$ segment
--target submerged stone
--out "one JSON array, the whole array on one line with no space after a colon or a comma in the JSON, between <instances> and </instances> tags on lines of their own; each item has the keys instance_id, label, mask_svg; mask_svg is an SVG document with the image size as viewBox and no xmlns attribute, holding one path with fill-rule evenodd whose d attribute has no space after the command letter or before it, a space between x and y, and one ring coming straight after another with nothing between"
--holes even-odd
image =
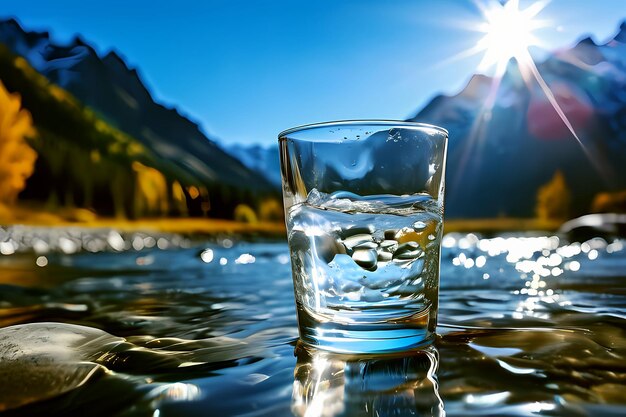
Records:
<instances>
[{"instance_id":1,"label":"submerged stone","mask_svg":"<svg viewBox=\"0 0 626 417\"><path fill-rule=\"evenodd\" d=\"M378 254L378 261L386 262L391 261L393 256L392 253L384 251L379 251Z\"/></svg>"},{"instance_id":2,"label":"submerged stone","mask_svg":"<svg viewBox=\"0 0 626 417\"><path fill-rule=\"evenodd\" d=\"M355 226L344 229L341 231L341 235L343 238L347 238L351 236L362 234L367 234L372 235L375 231L375 227L372 225L369 225L365 226Z\"/></svg>"},{"instance_id":3,"label":"submerged stone","mask_svg":"<svg viewBox=\"0 0 626 417\"><path fill-rule=\"evenodd\" d=\"M372 249L359 249L354 251L352 258L357 264L365 269L372 269L376 267L377 261L377 252Z\"/></svg>"},{"instance_id":4,"label":"submerged stone","mask_svg":"<svg viewBox=\"0 0 626 417\"><path fill-rule=\"evenodd\" d=\"M379 246L375 243L376 242L370 241L359 244L353 248L356 249L375 249Z\"/></svg>"},{"instance_id":5,"label":"submerged stone","mask_svg":"<svg viewBox=\"0 0 626 417\"><path fill-rule=\"evenodd\" d=\"M394 240L397 233L398 233L398 229L389 229L384 231L384 238L387 240Z\"/></svg>"},{"instance_id":6,"label":"submerged stone","mask_svg":"<svg viewBox=\"0 0 626 417\"><path fill-rule=\"evenodd\" d=\"M393 240L385 240L380 243L380 247L389 251L393 251L397 249L398 243L397 241Z\"/></svg>"},{"instance_id":7,"label":"submerged stone","mask_svg":"<svg viewBox=\"0 0 626 417\"><path fill-rule=\"evenodd\" d=\"M351 249L361 244L368 242L373 242L373 237L369 234L358 234L349 237L343 240L343 244L349 249Z\"/></svg>"},{"instance_id":8,"label":"submerged stone","mask_svg":"<svg viewBox=\"0 0 626 417\"><path fill-rule=\"evenodd\" d=\"M315 251L318 257L323 260L327 263L331 262L335 255L339 253L345 253L345 248L330 235L324 234L325 235L317 236L313 237Z\"/></svg>"},{"instance_id":9,"label":"submerged stone","mask_svg":"<svg viewBox=\"0 0 626 417\"><path fill-rule=\"evenodd\" d=\"M398 246L397 250L393 254L394 259L400 259L402 260L407 259L411 259L419 257L423 252L420 247L416 242L410 241L411 242L404 243Z\"/></svg>"}]
</instances>

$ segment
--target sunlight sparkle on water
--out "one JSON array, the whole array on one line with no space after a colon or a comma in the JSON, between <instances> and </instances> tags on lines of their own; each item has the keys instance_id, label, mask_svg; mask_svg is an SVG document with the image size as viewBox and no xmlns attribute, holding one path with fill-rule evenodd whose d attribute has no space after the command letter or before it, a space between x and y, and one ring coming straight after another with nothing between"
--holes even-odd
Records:
<instances>
[{"instance_id":1,"label":"sunlight sparkle on water","mask_svg":"<svg viewBox=\"0 0 626 417\"><path fill-rule=\"evenodd\" d=\"M465 397L465 401L469 404L481 406L492 406L503 402L510 396L510 392L500 392L498 393L479 395L469 394Z\"/></svg>"},{"instance_id":2,"label":"sunlight sparkle on water","mask_svg":"<svg viewBox=\"0 0 626 417\"><path fill-rule=\"evenodd\" d=\"M209 263L213 261L214 257L214 253L212 249L208 248L202 252L200 256L202 261L206 263Z\"/></svg>"},{"instance_id":3,"label":"sunlight sparkle on water","mask_svg":"<svg viewBox=\"0 0 626 417\"><path fill-rule=\"evenodd\" d=\"M48 259L44 256L39 256L36 260L36 265L40 267L44 267L48 265Z\"/></svg>"},{"instance_id":4,"label":"sunlight sparkle on water","mask_svg":"<svg viewBox=\"0 0 626 417\"><path fill-rule=\"evenodd\" d=\"M474 275L485 280L515 271L520 279L520 287L511 290L511 294L520 297L515 310L512 314L512 319L521 319L528 317L543 319L550 319L550 309L547 305L552 304L562 306L570 305L571 301L567 299L567 294L559 289L562 283L590 263L623 249L624 245L623 240L615 240L609 244L605 239L596 237L583 242L568 242L557 236L527 236L515 237L511 236L487 238L474 234L449 233L442 239L451 255L447 261L462 274L461 270L483 269L480 274ZM492 266L505 261L513 270L501 267L496 270Z\"/></svg>"},{"instance_id":5,"label":"sunlight sparkle on water","mask_svg":"<svg viewBox=\"0 0 626 417\"><path fill-rule=\"evenodd\" d=\"M252 255L248 253L244 253L239 256L235 261L236 264L250 264L255 262L256 258Z\"/></svg>"},{"instance_id":6,"label":"sunlight sparkle on water","mask_svg":"<svg viewBox=\"0 0 626 417\"><path fill-rule=\"evenodd\" d=\"M565 267L567 267L572 271L578 271L580 268L580 263L577 261L572 261Z\"/></svg>"}]
</instances>

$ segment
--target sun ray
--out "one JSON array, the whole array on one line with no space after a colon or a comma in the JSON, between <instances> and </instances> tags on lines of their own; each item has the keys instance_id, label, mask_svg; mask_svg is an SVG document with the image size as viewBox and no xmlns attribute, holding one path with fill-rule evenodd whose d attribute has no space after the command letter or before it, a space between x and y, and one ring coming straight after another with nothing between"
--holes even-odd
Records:
<instances>
[{"instance_id":1,"label":"sun ray","mask_svg":"<svg viewBox=\"0 0 626 417\"><path fill-rule=\"evenodd\" d=\"M560 118L573 136L586 153L588 153L584 145L575 131L572 125L558 103L554 95L545 81L539 72L530 54L526 54L521 57L523 66L528 68L531 72L544 94Z\"/></svg>"},{"instance_id":2,"label":"sun ray","mask_svg":"<svg viewBox=\"0 0 626 417\"><path fill-rule=\"evenodd\" d=\"M492 112L502 78L506 70L506 62L500 62L497 67L495 76L491 80L488 96L484 103L479 110L478 115L472 123L464 151L459 162L459 168L453 182L455 188L461 184L465 177L465 168L469 162L475 148L479 149L485 142L480 140L485 135L487 126L492 116ZM479 166L482 154L481 152L476 152L476 165Z\"/></svg>"},{"instance_id":3,"label":"sun ray","mask_svg":"<svg viewBox=\"0 0 626 417\"><path fill-rule=\"evenodd\" d=\"M441 61L433 66L434 69L439 68L449 64L484 52L484 48L480 45L475 45L474 47L464 50L456 54Z\"/></svg>"},{"instance_id":4,"label":"sun ray","mask_svg":"<svg viewBox=\"0 0 626 417\"><path fill-rule=\"evenodd\" d=\"M569 120L560 106L556 98L546 82L541 75L530 53L528 51L525 55L520 57L521 61L520 65L525 68L529 69L535 80L561 120L578 143L581 149L596 170L603 178L606 182L610 182L610 176L604 167L600 162L589 150L582 141Z\"/></svg>"},{"instance_id":5,"label":"sun ray","mask_svg":"<svg viewBox=\"0 0 626 417\"><path fill-rule=\"evenodd\" d=\"M550 1L546 0L540 1L542 0L538 1L537 1L521 12L523 14L527 17L529 18L533 18L537 16L541 11L543 11ZM537 21L535 20L535 22L539 22Z\"/></svg>"},{"instance_id":6,"label":"sun ray","mask_svg":"<svg viewBox=\"0 0 626 417\"><path fill-rule=\"evenodd\" d=\"M585 144L562 108L548 84L541 75L528 49L533 46L542 47L541 39L532 32L536 30L552 26L553 21L537 18L551 0L538 0L520 10L519 0L510 0L503 3L486 3L480 0L473 0L484 20L474 25L474 30L484 34L475 45L443 61L443 63L449 63L482 53L484 54L478 65L478 71L485 72L493 68L493 77L487 98L481 107L472 126L461 160L461 166L464 166L473 150L480 146L485 133L484 126L489 119L496 101L501 80L511 59L515 59L525 85L530 92L538 87L576 142L599 174L608 182L609 176L598 159Z\"/></svg>"}]
</instances>

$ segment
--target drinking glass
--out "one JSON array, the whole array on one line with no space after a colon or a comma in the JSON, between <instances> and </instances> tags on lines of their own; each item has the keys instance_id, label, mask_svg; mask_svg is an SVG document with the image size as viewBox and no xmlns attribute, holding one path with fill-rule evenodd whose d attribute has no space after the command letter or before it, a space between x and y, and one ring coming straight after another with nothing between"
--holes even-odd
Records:
<instances>
[{"instance_id":1,"label":"drinking glass","mask_svg":"<svg viewBox=\"0 0 626 417\"><path fill-rule=\"evenodd\" d=\"M429 344L434 339L438 305L440 251L443 222L444 173L448 131L436 126L408 122L363 120L313 124L289 129L279 134L283 195L300 336L304 343L335 352L369 353L398 351Z\"/></svg>"},{"instance_id":2,"label":"drinking glass","mask_svg":"<svg viewBox=\"0 0 626 417\"><path fill-rule=\"evenodd\" d=\"M345 417L368 416L428 416L432 417L445 416L444 404L439 393L437 373L439 361L439 353L433 345L419 350L383 355L355 355L329 352L304 346L298 343L295 352L297 362L294 373L291 410L294 415L300 417L327 417L340 416Z\"/></svg>"}]
</instances>

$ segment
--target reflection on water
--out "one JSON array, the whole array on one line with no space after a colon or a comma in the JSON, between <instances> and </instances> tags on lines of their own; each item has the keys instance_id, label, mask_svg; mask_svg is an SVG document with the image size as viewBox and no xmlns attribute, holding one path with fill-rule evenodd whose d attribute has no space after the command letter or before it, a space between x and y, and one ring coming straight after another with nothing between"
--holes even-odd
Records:
<instances>
[{"instance_id":1,"label":"reflection on water","mask_svg":"<svg viewBox=\"0 0 626 417\"><path fill-rule=\"evenodd\" d=\"M398 355L372 356L368 357L337 354L307 347L299 343L296 349L297 362L294 374L293 395L291 409L295 416L306 417L355 416L444 416L443 404L438 392L436 373L439 360L436 348L430 347Z\"/></svg>"},{"instance_id":2,"label":"reflection on water","mask_svg":"<svg viewBox=\"0 0 626 417\"><path fill-rule=\"evenodd\" d=\"M430 350L393 357L359 359L296 348L297 328L287 244L280 242L238 242L229 238L214 242L187 242L168 236L169 250L160 249L155 235L122 236L125 245L92 253L87 242L108 240L111 231L51 231L21 229L0 235L0 408L9 409L3 415L53 416L60 415L118 416L228 416L417 415L443 414L448 416L487 415L626 416L626 241L596 238L574 243L559 235L513 234L485 237L475 234L449 234L443 240L438 338ZM43 343L30 345L9 326L26 324L27 334L37 335ZM84 249L73 251L65 239L73 240Z\"/></svg>"}]
</instances>

